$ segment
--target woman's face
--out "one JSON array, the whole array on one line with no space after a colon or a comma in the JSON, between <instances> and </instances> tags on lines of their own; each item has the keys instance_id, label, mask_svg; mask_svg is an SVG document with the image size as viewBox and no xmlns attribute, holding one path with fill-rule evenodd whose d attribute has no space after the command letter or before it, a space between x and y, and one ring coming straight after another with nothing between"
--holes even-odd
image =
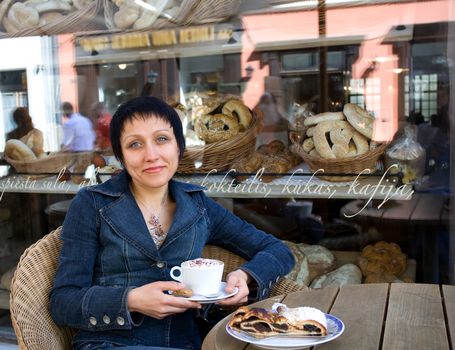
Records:
<instances>
[{"instance_id":1,"label":"woman's face","mask_svg":"<svg viewBox=\"0 0 455 350\"><path fill-rule=\"evenodd\" d=\"M120 142L124 160L124 164L135 185L140 187L157 188L167 185L167 184L177 170L179 157L179 151L176 139L171 124L163 119L155 117L150 117L145 120L141 118L134 119L125 123L121 136Z\"/></svg>"}]
</instances>

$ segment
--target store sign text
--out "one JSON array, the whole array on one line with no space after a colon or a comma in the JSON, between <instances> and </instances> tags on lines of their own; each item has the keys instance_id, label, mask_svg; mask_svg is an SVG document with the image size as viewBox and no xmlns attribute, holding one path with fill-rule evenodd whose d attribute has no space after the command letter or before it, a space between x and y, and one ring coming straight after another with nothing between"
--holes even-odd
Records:
<instances>
[{"instance_id":1,"label":"store sign text","mask_svg":"<svg viewBox=\"0 0 455 350\"><path fill-rule=\"evenodd\" d=\"M87 52L126 49L169 46L180 44L188 44L204 42L221 41L228 41L232 36L232 28L223 27L218 29L212 24L207 26L202 26L168 30L160 30L152 32L137 32L121 34L106 35L90 37L85 37L78 39L78 43L83 50Z\"/></svg>"},{"instance_id":2,"label":"store sign text","mask_svg":"<svg viewBox=\"0 0 455 350\"><path fill-rule=\"evenodd\" d=\"M345 217L353 217L359 214L372 203L373 199L378 198L382 198L381 203L376 207L379 209L390 200L395 199L411 199L414 192L412 186L405 184L398 186L394 183L389 182L387 177L391 170L396 165L391 165L376 183L365 183L360 181L361 177L371 172L367 169L360 173L350 182L343 189L348 197L357 198L365 198L367 199L364 205L358 212ZM260 181L265 172L262 167L253 177L250 181L238 183L235 179L235 169L231 169L222 177L220 181L214 182L209 180L210 176L217 174L216 170L209 171L200 185L206 188L208 192L227 195L232 194L240 194L260 196L266 198L270 196L272 192L272 184ZM297 169L288 179L286 183L281 187L280 194L283 197L302 197L309 196L329 198L333 198L336 194L340 187L327 181L321 181L316 179L316 175L321 175L325 172L322 168L315 172L307 179L303 180L299 175L303 174L303 169Z\"/></svg>"}]
</instances>

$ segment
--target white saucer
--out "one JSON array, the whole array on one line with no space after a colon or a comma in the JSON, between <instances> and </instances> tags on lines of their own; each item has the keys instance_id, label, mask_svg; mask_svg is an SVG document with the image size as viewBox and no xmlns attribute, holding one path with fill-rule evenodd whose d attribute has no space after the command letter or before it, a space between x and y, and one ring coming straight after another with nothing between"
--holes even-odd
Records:
<instances>
[{"instance_id":1,"label":"white saucer","mask_svg":"<svg viewBox=\"0 0 455 350\"><path fill-rule=\"evenodd\" d=\"M233 292L231 293L227 293L225 292L226 282L221 282L219 293L216 296L210 297L198 295L194 295L190 298L186 298L187 300L196 301L202 304L211 303L212 303L226 299L237 294L238 292L238 288L235 288Z\"/></svg>"}]
</instances>

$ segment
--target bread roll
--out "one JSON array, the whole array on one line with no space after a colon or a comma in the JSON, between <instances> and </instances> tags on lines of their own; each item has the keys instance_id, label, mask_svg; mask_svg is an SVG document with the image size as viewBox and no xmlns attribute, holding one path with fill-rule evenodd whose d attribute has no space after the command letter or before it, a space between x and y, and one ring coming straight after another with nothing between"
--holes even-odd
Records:
<instances>
[{"instance_id":1,"label":"bread roll","mask_svg":"<svg viewBox=\"0 0 455 350\"><path fill-rule=\"evenodd\" d=\"M32 160L36 160L37 158L31 149L26 144L19 140L15 139L11 139L6 142L4 152L5 156L13 160L26 161Z\"/></svg>"},{"instance_id":2,"label":"bread roll","mask_svg":"<svg viewBox=\"0 0 455 350\"><path fill-rule=\"evenodd\" d=\"M326 248L322 246L318 245L309 245L305 246L300 246L301 251L307 256L310 272L310 276L311 280L316 277L331 271L335 268L336 264L336 259L334 255Z\"/></svg>"},{"instance_id":3,"label":"bread roll","mask_svg":"<svg viewBox=\"0 0 455 350\"><path fill-rule=\"evenodd\" d=\"M324 288L330 286L341 286L347 284L361 284L362 280L362 275L361 271L357 265L353 264L346 264L333 271L323 275L316 277L311 283L310 288Z\"/></svg>"}]
</instances>

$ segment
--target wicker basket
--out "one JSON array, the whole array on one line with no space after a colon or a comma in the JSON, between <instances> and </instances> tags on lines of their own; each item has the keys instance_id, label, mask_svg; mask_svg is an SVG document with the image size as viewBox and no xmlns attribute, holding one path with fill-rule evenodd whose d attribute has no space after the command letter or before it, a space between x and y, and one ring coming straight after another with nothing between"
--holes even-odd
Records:
<instances>
[{"instance_id":1,"label":"wicker basket","mask_svg":"<svg viewBox=\"0 0 455 350\"><path fill-rule=\"evenodd\" d=\"M2 24L2 19L0 19L0 38L7 37L35 36L54 35L64 33L71 33L90 30L102 29L104 26L94 19L100 10L102 5L102 0L94 0L81 9L77 9L64 16L63 18L43 25L26 28L13 32L9 32ZM7 17L7 11L4 16ZM4 33L2 31L4 27Z\"/></svg>"},{"instance_id":2,"label":"wicker basket","mask_svg":"<svg viewBox=\"0 0 455 350\"><path fill-rule=\"evenodd\" d=\"M61 169L70 167L77 159L75 153L65 152L59 152L50 154L46 157L34 160L28 161L20 161L11 159L5 155L5 159L18 173L35 174L43 176L49 176L44 174L53 173L59 173Z\"/></svg>"},{"instance_id":3,"label":"wicker basket","mask_svg":"<svg viewBox=\"0 0 455 350\"><path fill-rule=\"evenodd\" d=\"M375 148L361 155L353 157L340 159L327 159L310 155L304 151L302 145L295 143L291 147L291 151L300 156L309 167L311 171L315 172L320 169L324 169L324 173L339 174L351 174L353 175L339 176L327 176L320 174L316 174L317 177L324 180L335 182L349 181L354 179L363 171L369 169L374 173L376 169L378 160L384 152L388 144L384 143L379 145Z\"/></svg>"},{"instance_id":4,"label":"wicker basket","mask_svg":"<svg viewBox=\"0 0 455 350\"><path fill-rule=\"evenodd\" d=\"M234 160L247 156L254 150L256 141L256 136L262 125L262 114L257 108L252 112L253 120L249 128L243 132L238 133L235 137L227 140L212 143L201 146L188 147L185 151L184 155L179 164L178 172L183 173L206 172L213 170L221 171L228 169Z\"/></svg>"},{"instance_id":5,"label":"wicker basket","mask_svg":"<svg viewBox=\"0 0 455 350\"><path fill-rule=\"evenodd\" d=\"M151 29L157 29L165 27L170 27L184 25L210 23L220 22L230 17L237 12L240 4L240 0L183 0L179 8L178 13L174 15L172 19L164 19L160 17L148 28L142 28L142 30ZM114 15L118 8L111 0L103 0L105 24L108 29L114 30L118 29L114 21Z\"/></svg>"}]
</instances>

